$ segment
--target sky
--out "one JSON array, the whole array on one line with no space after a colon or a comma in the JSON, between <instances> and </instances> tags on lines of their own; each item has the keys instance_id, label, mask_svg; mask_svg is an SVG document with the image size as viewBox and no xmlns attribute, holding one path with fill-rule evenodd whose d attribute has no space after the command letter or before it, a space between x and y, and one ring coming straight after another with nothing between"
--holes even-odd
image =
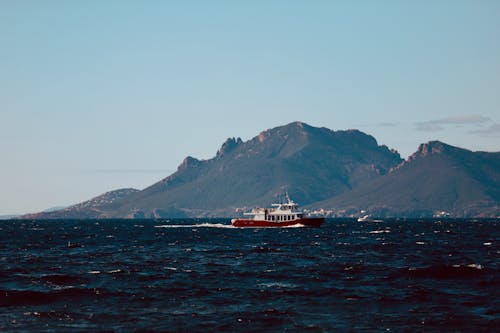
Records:
<instances>
[{"instance_id":1,"label":"sky","mask_svg":"<svg viewBox=\"0 0 500 333\"><path fill-rule=\"evenodd\" d=\"M434 140L476 151L500 151L500 0L346 1L286 1L268 0L238 1L100 1L0 0L0 215L25 213L78 203L110 190L129 187L142 189L173 173L187 155L202 159L211 159L227 137L241 137L245 142L267 129L297 121L334 130L357 129L374 136L379 143L397 150L404 159L417 150L419 144Z\"/></svg>"}]
</instances>

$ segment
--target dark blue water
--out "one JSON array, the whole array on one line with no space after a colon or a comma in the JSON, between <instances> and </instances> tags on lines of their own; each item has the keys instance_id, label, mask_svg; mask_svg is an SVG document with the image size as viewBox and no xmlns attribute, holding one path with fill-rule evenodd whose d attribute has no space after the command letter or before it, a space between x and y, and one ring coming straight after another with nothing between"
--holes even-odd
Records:
<instances>
[{"instance_id":1,"label":"dark blue water","mask_svg":"<svg viewBox=\"0 0 500 333\"><path fill-rule=\"evenodd\" d=\"M123 220L119 221L0 221L0 331L45 331L49 332L86 331L178 331L195 332L218 331L271 332L377 331L408 332L486 332L497 331L500 326L500 274L499 221L486 220L400 221L392 220L381 223L361 223L350 220L327 220L322 228L240 229L228 227L229 220L176 220L150 221Z\"/></svg>"}]
</instances>

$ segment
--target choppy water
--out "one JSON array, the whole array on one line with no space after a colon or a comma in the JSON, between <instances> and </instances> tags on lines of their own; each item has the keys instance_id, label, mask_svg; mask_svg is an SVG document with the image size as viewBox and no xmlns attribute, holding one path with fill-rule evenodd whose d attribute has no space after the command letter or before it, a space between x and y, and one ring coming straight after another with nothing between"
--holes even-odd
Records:
<instances>
[{"instance_id":1,"label":"choppy water","mask_svg":"<svg viewBox=\"0 0 500 333\"><path fill-rule=\"evenodd\" d=\"M500 328L500 274L499 221L446 220L442 221L386 221L382 223L361 223L350 220L327 220L322 228L239 229L228 226L230 220L196 220L148 221L123 220L119 221L0 221L0 331L40 331L55 332L78 331L172 331L318 332L351 331L492 332Z\"/></svg>"}]
</instances>

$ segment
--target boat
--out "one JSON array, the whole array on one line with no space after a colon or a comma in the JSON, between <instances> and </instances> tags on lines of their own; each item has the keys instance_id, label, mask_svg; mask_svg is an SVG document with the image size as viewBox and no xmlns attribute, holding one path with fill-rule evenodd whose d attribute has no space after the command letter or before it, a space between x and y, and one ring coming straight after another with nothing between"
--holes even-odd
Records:
<instances>
[{"instance_id":1,"label":"boat","mask_svg":"<svg viewBox=\"0 0 500 333\"><path fill-rule=\"evenodd\" d=\"M248 216L248 218L235 218L231 220L231 224L235 227L252 227L256 228L261 227L319 227L324 221L324 217L313 217L306 214L299 209L298 204L291 200L287 193L284 202L271 204L272 208L255 208L250 212L244 214L244 216Z\"/></svg>"},{"instance_id":2,"label":"boat","mask_svg":"<svg viewBox=\"0 0 500 333\"><path fill-rule=\"evenodd\" d=\"M378 219L374 219L369 215L365 215L363 216L358 218L357 221L360 222L383 222L383 220Z\"/></svg>"}]
</instances>

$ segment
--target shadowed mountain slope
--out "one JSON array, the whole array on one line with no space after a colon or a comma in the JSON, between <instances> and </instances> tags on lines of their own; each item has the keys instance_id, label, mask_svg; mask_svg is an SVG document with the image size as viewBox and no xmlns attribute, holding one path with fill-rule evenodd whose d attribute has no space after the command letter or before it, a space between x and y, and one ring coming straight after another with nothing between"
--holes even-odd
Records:
<instances>
[{"instance_id":1,"label":"shadowed mountain slope","mask_svg":"<svg viewBox=\"0 0 500 333\"><path fill-rule=\"evenodd\" d=\"M431 216L436 215L449 216L498 216L500 212L500 153L475 152L451 146L438 141L433 141L423 145L406 161L385 175L351 191L325 201L315 203L313 207L334 207L338 210L344 210L346 214L358 212L362 209L379 216Z\"/></svg>"},{"instance_id":2,"label":"shadowed mountain slope","mask_svg":"<svg viewBox=\"0 0 500 333\"><path fill-rule=\"evenodd\" d=\"M118 212L118 216L125 216L133 212L146 216L201 216L205 215L218 216L232 215L235 209L268 204L285 191L293 192L294 199L304 204L311 203L334 196L349 190L368 179L379 177L401 162L400 155L384 146L379 146L374 138L356 130L342 131L334 131L324 128L316 128L300 122L295 123L265 131L247 142L232 138L224 143L213 159L201 161L191 157L186 158L175 173L150 187L125 199Z\"/></svg>"},{"instance_id":3,"label":"shadowed mountain slope","mask_svg":"<svg viewBox=\"0 0 500 333\"><path fill-rule=\"evenodd\" d=\"M382 176L402 161L398 153L390 150L385 146L379 146L374 138L357 130L333 131L326 128L316 128L300 122L296 122L265 131L245 143L240 139L230 138L221 147L214 158L207 160L198 160L189 156L181 163L176 172L155 184L141 191L130 193L116 201L92 208L87 212L78 205L67 208L63 217L67 217L71 213L87 217L93 216L106 218L121 217L168 217L229 216L234 215L235 211L259 205L266 205L276 200L284 191L288 191L296 201L304 205L327 199L350 190L367 181ZM58 216L55 211L50 217ZM41 214L40 218L49 216Z\"/></svg>"}]
</instances>

